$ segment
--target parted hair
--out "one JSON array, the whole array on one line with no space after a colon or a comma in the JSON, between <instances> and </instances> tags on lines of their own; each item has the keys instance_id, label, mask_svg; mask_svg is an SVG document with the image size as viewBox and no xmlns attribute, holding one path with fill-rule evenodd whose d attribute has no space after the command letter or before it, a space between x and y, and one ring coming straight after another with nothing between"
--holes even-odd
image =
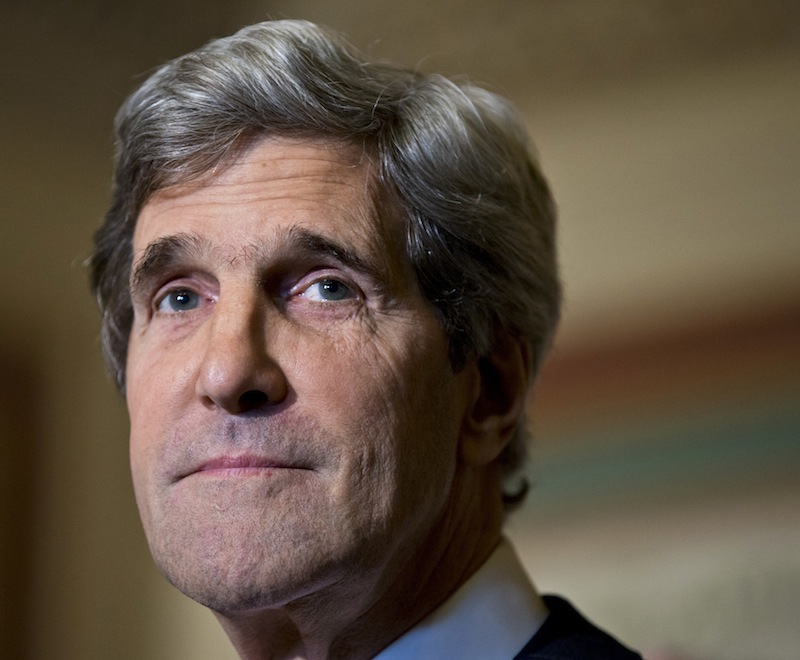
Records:
<instances>
[{"instance_id":1,"label":"parted hair","mask_svg":"<svg viewBox=\"0 0 800 660\"><path fill-rule=\"evenodd\" d=\"M518 337L527 342L533 358L532 379L550 343L559 316L560 292L555 245L555 208L549 189L533 156L525 125L508 100L472 84L364 59L339 36L305 21L271 21L247 27L232 36L214 41L159 68L124 102L116 117L116 153L113 191L109 210L95 236L95 250L90 260L91 284L102 314L102 342L107 365L120 391L124 392L127 347L133 316L129 285L134 227L142 207L156 191L194 179L233 159L249 144L263 136L291 136L339 140L369 147L377 165L378 183L398 205L405 221L406 249L424 295L434 305L448 340L451 364L456 371L471 357L490 356L500 335ZM521 418L513 439L498 460L507 478L524 462L527 434Z\"/></svg>"}]
</instances>

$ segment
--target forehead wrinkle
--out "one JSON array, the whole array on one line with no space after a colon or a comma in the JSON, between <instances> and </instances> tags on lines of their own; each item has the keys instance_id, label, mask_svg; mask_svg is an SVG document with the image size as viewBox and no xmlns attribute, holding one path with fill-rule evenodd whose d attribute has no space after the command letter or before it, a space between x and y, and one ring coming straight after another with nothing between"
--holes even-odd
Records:
<instances>
[{"instance_id":1,"label":"forehead wrinkle","mask_svg":"<svg viewBox=\"0 0 800 660\"><path fill-rule=\"evenodd\" d=\"M354 194L349 205L337 204L327 210L314 206L305 209L295 207L290 213L299 213L300 217L291 218L288 226L279 222L247 243L219 243L203 233L180 233L155 239L144 251L144 255L134 270L140 274L131 279L140 279L157 267L169 268L181 260L186 266L211 265L224 269L255 265L258 271L293 254L301 257L324 256L377 277L392 288L402 285L402 281L416 279L407 257L404 235L404 213L375 171L375 165L362 148L352 162L339 162L350 170L361 170L363 174L355 182L336 171L323 172L317 181L324 184L347 183ZM233 167L208 179L202 179L163 190L159 194L170 201L170 206L186 203L186 193L206 190L219 186L236 188L243 183ZM293 184L295 173L288 172L270 181L283 184L269 195L271 202L288 200L302 205L303 196ZM249 203L248 190L239 190L224 200L208 199L205 204L229 206ZM313 215L333 213L336 218L331 224L315 222ZM331 203L325 190L303 190L304 195L314 194ZM309 214L309 225L304 222L303 216ZM259 197L264 193L257 191L249 194ZM278 208L279 215L284 215L284 209ZM350 228L343 233L339 226Z\"/></svg>"},{"instance_id":2,"label":"forehead wrinkle","mask_svg":"<svg viewBox=\"0 0 800 660\"><path fill-rule=\"evenodd\" d=\"M226 264L232 267L241 262L258 270L268 268L270 264L279 263L287 259L298 259L302 260L318 258L335 262L353 270L365 273L376 280L385 281L389 276L391 270L387 262L387 251L383 237L370 236L366 250L361 249L345 239L312 229L301 224L284 227L278 227L273 234L263 237L256 241L240 247L226 259Z\"/></svg>"}]
</instances>

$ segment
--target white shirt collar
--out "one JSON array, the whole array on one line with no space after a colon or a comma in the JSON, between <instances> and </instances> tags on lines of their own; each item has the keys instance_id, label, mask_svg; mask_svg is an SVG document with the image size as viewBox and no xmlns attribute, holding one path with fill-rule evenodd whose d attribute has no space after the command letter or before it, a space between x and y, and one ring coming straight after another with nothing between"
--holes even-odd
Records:
<instances>
[{"instance_id":1,"label":"white shirt collar","mask_svg":"<svg viewBox=\"0 0 800 660\"><path fill-rule=\"evenodd\" d=\"M455 592L441 605L424 619L377 655L374 660L399 660L453 657L462 660L485 660L489 658L513 658L533 636L547 616L548 610L529 579L509 542L504 538L484 564Z\"/></svg>"}]
</instances>

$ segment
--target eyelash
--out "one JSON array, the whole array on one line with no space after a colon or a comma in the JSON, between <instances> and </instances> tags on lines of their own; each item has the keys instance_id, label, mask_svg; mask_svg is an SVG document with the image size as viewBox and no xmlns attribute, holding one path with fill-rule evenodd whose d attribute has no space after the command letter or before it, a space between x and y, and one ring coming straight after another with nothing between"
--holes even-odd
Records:
<instances>
[{"instance_id":1,"label":"eyelash","mask_svg":"<svg viewBox=\"0 0 800 660\"><path fill-rule=\"evenodd\" d=\"M277 291L279 297L288 302L295 298L305 299L317 304L325 305L337 302L351 302L357 300L363 300L364 296L361 288L353 279L336 267L319 266L289 279L290 283L287 288L280 287ZM319 287L328 284L337 285L346 289L343 297L339 299L324 299Z\"/></svg>"},{"instance_id":2,"label":"eyelash","mask_svg":"<svg viewBox=\"0 0 800 660\"><path fill-rule=\"evenodd\" d=\"M201 304L202 298L200 294L188 287L183 286L179 286L167 290L157 297L154 302L155 311L158 313L175 314L180 314L194 309ZM162 309L162 306L169 301L171 296L177 296L183 294L196 297L195 305L187 309L173 309L169 311Z\"/></svg>"},{"instance_id":3,"label":"eyelash","mask_svg":"<svg viewBox=\"0 0 800 660\"><path fill-rule=\"evenodd\" d=\"M359 288L347 278L329 273L319 273L310 281L305 277L279 297L288 300L297 296L315 304L324 305L340 302L344 303L362 299L362 294ZM156 292L152 304L153 314L159 314L172 316L184 314L199 308L207 297L190 284L179 281L170 283ZM194 306L184 309L164 309L163 306L168 304L171 297L183 293L196 298ZM322 293L314 294L316 287L334 285L334 289L340 287L345 290L341 298L326 299ZM335 296L337 291L330 292Z\"/></svg>"},{"instance_id":4,"label":"eyelash","mask_svg":"<svg viewBox=\"0 0 800 660\"><path fill-rule=\"evenodd\" d=\"M323 300L315 301L324 304L330 304L336 302L347 300L357 299L359 295L357 288L353 285L340 278L330 277L321 277L302 287L297 295L308 299L312 298L310 294L314 287L332 287L333 290L328 290L328 293L332 294L333 299L325 299L320 290L320 297ZM335 297L339 292L340 287L344 289L342 297Z\"/></svg>"}]
</instances>

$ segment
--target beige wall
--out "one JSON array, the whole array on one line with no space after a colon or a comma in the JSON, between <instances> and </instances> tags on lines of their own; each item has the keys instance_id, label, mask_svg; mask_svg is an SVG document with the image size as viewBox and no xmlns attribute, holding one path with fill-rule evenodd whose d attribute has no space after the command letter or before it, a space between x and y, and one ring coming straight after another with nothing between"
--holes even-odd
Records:
<instances>
[{"instance_id":1,"label":"beige wall","mask_svg":"<svg viewBox=\"0 0 800 660\"><path fill-rule=\"evenodd\" d=\"M721 311L797 299L800 243L800 49L788 42L781 23L798 16L789 3L732 3L724 20L714 15L714 3L678 3L683 10L664 14L660 3L613 2L592 21L586 20L591 3L510 3L503 16L487 8L491 3L394 3L384 12L373 3L286 2L269 5L271 14L315 18L344 30L375 53L471 73L504 89L525 112L562 209L562 241L568 306L559 351L572 352L602 339L617 341ZM211 615L177 595L156 575L140 532L129 486L124 406L105 379L99 354L97 316L86 290L83 262L91 250L90 237L104 210L110 173L110 118L139 71L268 12L260 2L225 3L197 8L195 3L56 3L0 10L0 182L3 204L0 226L0 350L3 505L3 611L9 618L1 650L22 658L223 658L231 655ZM597 620L647 648L678 646L704 658L749 658L748 642L770 631L779 637L759 658L788 658L800 642L786 610L798 611L798 558L799 479L783 470L742 481L749 465L743 460L699 490L676 480L653 490L632 486L607 501L588 503L564 495L561 506L537 495L510 526L523 558L541 587L566 593ZM539 466L601 464L585 444L561 451L556 428ZM789 442L775 464L798 457Z\"/></svg>"}]
</instances>

